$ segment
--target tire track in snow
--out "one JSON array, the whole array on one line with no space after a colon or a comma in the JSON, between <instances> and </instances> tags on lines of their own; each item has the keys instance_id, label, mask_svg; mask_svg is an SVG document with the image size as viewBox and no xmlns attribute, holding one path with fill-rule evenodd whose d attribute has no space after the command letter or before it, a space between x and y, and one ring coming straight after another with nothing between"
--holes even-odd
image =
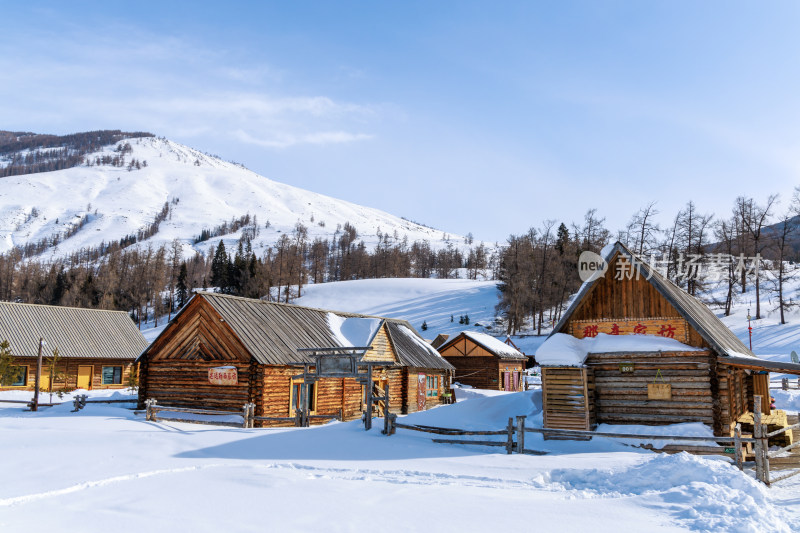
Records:
<instances>
[{"instance_id":1,"label":"tire track in snow","mask_svg":"<svg viewBox=\"0 0 800 533\"><path fill-rule=\"evenodd\" d=\"M24 503L28 503L47 498L60 496L98 487L101 487L122 482L148 478L155 476L174 473L182 473L227 465L199 465L196 466L172 469L165 469L124 475L116 476L100 480L84 482L65 488L2 499L0 499L0 507L6 507Z\"/></svg>"}]
</instances>

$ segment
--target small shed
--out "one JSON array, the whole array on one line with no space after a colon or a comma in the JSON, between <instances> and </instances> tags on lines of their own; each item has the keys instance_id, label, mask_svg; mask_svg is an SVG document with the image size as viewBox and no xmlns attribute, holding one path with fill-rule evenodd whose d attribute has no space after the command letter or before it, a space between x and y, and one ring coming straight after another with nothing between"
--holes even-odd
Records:
<instances>
[{"instance_id":1,"label":"small shed","mask_svg":"<svg viewBox=\"0 0 800 533\"><path fill-rule=\"evenodd\" d=\"M523 390L523 378L527 357L515 348L494 337L484 333L471 331L462 331L439 346L439 353L456 368L454 380L476 388L511 391Z\"/></svg>"},{"instance_id":2,"label":"small shed","mask_svg":"<svg viewBox=\"0 0 800 533\"><path fill-rule=\"evenodd\" d=\"M53 389L93 389L122 388L126 386L135 358L149 345L128 315L124 312L16 303L0 302L0 341L8 341L15 364L22 368L18 380L2 390L34 389L40 340L44 342L42 351L44 366L40 382L40 390L46 391L50 389L50 373L47 364L56 348L60 359L55 368Z\"/></svg>"},{"instance_id":3,"label":"small shed","mask_svg":"<svg viewBox=\"0 0 800 533\"><path fill-rule=\"evenodd\" d=\"M710 426L717 435L731 435L735 424L752 411L754 394L763 396L762 411L769 415L769 370L800 374L800 364L768 362L758 358L701 302L667 279L618 241L604 258L608 266L606 273L586 282L547 340L536 352L536 358L542 368L544 427L567 429L591 429L598 423L623 424L669 424L685 422L701 422Z\"/></svg>"},{"instance_id":4,"label":"small shed","mask_svg":"<svg viewBox=\"0 0 800 533\"><path fill-rule=\"evenodd\" d=\"M140 356L140 405L147 399L156 399L159 404L180 407L201 407L225 410L240 410L245 403L255 403L255 416L276 417L294 416L301 382L296 379L301 371L293 363L302 362L313 363L311 356L297 349L333 347L370 346L363 359L390 363L374 367L373 380L380 389L389 384L390 412L407 413L426 409L441 403L454 368L423 340L408 322L402 320L318 309L199 291ZM359 418L365 406L362 386L353 378L322 378L313 386L309 394L310 415L335 415L341 412L345 419Z\"/></svg>"}]
</instances>

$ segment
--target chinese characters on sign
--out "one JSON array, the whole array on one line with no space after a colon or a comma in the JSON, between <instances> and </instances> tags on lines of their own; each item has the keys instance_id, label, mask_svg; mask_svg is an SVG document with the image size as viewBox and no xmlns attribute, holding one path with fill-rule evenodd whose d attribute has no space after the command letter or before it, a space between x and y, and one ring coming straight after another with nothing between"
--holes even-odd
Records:
<instances>
[{"instance_id":1,"label":"chinese characters on sign","mask_svg":"<svg viewBox=\"0 0 800 533\"><path fill-rule=\"evenodd\" d=\"M208 380L211 385L237 385L238 383L237 367L229 366L221 367L210 368L208 371Z\"/></svg>"},{"instance_id":2,"label":"chinese characters on sign","mask_svg":"<svg viewBox=\"0 0 800 533\"><path fill-rule=\"evenodd\" d=\"M685 320L675 317L666 317L664 318L630 319L616 320L612 319L581 321L573 321L571 334L577 338L596 337L601 333L612 335L656 335L675 339L688 344L688 327Z\"/></svg>"}]
</instances>

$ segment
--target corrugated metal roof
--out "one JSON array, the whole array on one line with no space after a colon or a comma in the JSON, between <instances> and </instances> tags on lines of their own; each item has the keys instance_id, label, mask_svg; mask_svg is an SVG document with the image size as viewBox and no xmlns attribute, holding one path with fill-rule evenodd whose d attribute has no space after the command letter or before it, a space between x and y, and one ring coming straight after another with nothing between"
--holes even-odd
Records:
<instances>
[{"instance_id":1,"label":"corrugated metal roof","mask_svg":"<svg viewBox=\"0 0 800 533\"><path fill-rule=\"evenodd\" d=\"M44 356L51 356L56 347L61 357L68 357L122 359L134 359L147 347L148 343L125 312L14 303L0 302L0 340L7 340L10 344L12 355L20 357L37 356L40 337L47 343L43 352Z\"/></svg>"},{"instance_id":2,"label":"corrugated metal roof","mask_svg":"<svg viewBox=\"0 0 800 533\"><path fill-rule=\"evenodd\" d=\"M452 365L448 363L418 335L408 322L402 320L343 312L318 309L199 291L195 296L205 299L238 336L244 346L259 363L273 365L283 365L293 362L304 361L313 362L310 355L296 351L301 348L340 347L342 343L332 331L328 319L328 312L344 317L382 319L386 325L401 366L452 369ZM415 336L419 339L418 343L410 336ZM407 328L408 332L402 331L401 326Z\"/></svg>"},{"instance_id":3,"label":"corrugated metal roof","mask_svg":"<svg viewBox=\"0 0 800 533\"><path fill-rule=\"evenodd\" d=\"M735 355L739 353L756 357L742 342L705 304L670 281L633 253L623 243L617 242L604 259L609 264L617 253L624 255L632 262L640 267L643 277L651 283L697 331L719 355ZM599 278L584 284L573 302L554 329L553 333L561 332L571 316L594 285L603 278Z\"/></svg>"},{"instance_id":4,"label":"corrugated metal roof","mask_svg":"<svg viewBox=\"0 0 800 533\"><path fill-rule=\"evenodd\" d=\"M403 366L449 370L456 369L448 362L431 346L405 321L387 320L386 324L389 335L400 361Z\"/></svg>"}]
</instances>

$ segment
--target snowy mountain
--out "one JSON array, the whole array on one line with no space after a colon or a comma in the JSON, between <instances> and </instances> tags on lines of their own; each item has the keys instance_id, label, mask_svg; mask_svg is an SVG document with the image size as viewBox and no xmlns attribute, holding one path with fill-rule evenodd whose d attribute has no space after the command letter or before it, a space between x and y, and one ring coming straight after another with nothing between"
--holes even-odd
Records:
<instances>
[{"instance_id":1,"label":"snowy mountain","mask_svg":"<svg viewBox=\"0 0 800 533\"><path fill-rule=\"evenodd\" d=\"M464 247L464 238L417 224L385 212L301 189L274 181L240 166L162 138L141 137L120 140L84 156L87 163L60 170L4 177L0 189L0 254L17 247L39 243L36 253L43 258L63 257L79 250L139 235L138 242L160 246L179 238L187 256L194 250L205 252L222 238L237 239L245 229L256 234L252 242L255 253L277 241L282 234L291 233L299 222L307 227L309 240L317 237L330 238L349 223L369 248L377 244L380 235L389 235L392 243L407 239L409 245L415 241L428 241L433 249L451 246ZM0 154L0 171L26 156L36 152L29 148L22 152ZM208 239L197 243L204 230ZM245 215L250 215L249 223L242 227Z\"/></svg>"}]
</instances>

